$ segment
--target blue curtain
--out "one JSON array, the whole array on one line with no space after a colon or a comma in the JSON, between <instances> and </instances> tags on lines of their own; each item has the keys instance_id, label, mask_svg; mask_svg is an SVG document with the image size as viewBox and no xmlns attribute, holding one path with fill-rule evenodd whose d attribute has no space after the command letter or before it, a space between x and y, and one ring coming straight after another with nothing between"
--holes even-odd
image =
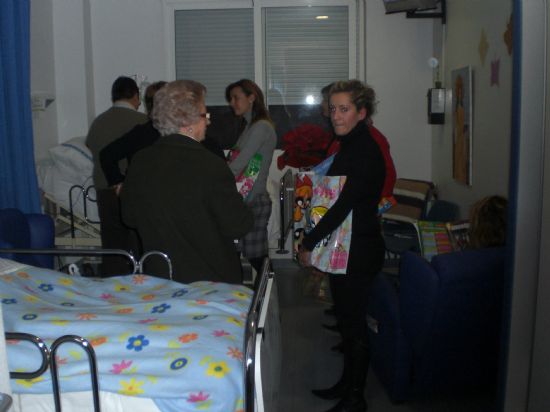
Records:
<instances>
[{"instance_id":1,"label":"blue curtain","mask_svg":"<svg viewBox=\"0 0 550 412\"><path fill-rule=\"evenodd\" d=\"M0 0L0 208L15 207L27 213L40 211L40 203L34 158L31 105L30 100L30 7L29 0Z\"/></svg>"}]
</instances>

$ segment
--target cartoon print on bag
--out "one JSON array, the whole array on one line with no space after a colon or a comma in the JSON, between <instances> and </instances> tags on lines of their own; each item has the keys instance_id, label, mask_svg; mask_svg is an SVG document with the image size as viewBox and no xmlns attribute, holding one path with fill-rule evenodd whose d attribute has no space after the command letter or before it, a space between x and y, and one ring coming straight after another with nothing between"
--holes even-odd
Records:
<instances>
[{"instance_id":1,"label":"cartoon print on bag","mask_svg":"<svg viewBox=\"0 0 550 412\"><path fill-rule=\"evenodd\" d=\"M312 186L312 182L309 176L305 175L302 180L298 175L296 179L294 210L294 222L300 222L304 216L305 210L309 207L311 199L313 192Z\"/></svg>"},{"instance_id":2,"label":"cartoon print on bag","mask_svg":"<svg viewBox=\"0 0 550 412\"><path fill-rule=\"evenodd\" d=\"M328 210L328 208L324 206L314 206L311 208L310 219L310 231L318 224L321 219L326 213ZM332 235L332 232L320 242L316 247L322 247L320 246L326 247L328 244Z\"/></svg>"}]
</instances>

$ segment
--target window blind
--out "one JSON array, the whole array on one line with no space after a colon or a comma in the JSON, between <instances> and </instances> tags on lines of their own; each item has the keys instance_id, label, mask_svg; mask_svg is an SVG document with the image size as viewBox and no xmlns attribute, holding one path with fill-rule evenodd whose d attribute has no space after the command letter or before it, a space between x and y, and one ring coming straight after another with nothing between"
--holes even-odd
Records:
<instances>
[{"instance_id":1,"label":"window blind","mask_svg":"<svg viewBox=\"0 0 550 412\"><path fill-rule=\"evenodd\" d=\"M315 6L313 7L281 7L267 8L263 9L265 41L265 65L269 104L318 104L320 100L320 88L336 80L349 79L349 45L348 8L340 6Z\"/></svg>"},{"instance_id":2,"label":"window blind","mask_svg":"<svg viewBox=\"0 0 550 412\"><path fill-rule=\"evenodd\" d=\"M225 87L231 83L243 78L254 79L253 13L252 9L217 9L213 10L175 10L175 47L176 79L192 79L202 83L208 88L206 105L226 105L225 96Z\"/></svg>"}]
</instances>

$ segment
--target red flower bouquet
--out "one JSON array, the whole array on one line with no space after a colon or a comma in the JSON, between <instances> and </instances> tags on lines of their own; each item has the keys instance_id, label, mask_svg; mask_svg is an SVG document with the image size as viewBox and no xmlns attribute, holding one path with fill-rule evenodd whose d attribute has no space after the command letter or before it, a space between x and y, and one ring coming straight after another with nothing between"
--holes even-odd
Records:
<instances>
[{"instance_id":1,"label":"red flower bouquet","mask_svg":"<svg viewBox=\"0 0 550 412\"><path fill-rule=\"evenodd\" d=\"M284 152L277 158L277 166L281 171L286 165L297 168L314 166L324 160L327 154L327 150L332 140L332 135L321 127L314 124L303 124L283 135L283 146Z\"/></svg>"}]
</instances>

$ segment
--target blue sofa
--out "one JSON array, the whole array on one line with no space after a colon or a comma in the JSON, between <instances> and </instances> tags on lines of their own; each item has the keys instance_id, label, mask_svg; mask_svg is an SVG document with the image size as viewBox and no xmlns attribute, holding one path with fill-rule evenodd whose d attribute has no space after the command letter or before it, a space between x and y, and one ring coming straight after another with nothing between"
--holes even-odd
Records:
<instances>
[{"instance_id":1,"label":"blue sofa","mask_svg":"<svg viewBox=\"0 0 550 412\"><path fill-rule=\"evenodd\" d=\"M411 252L405 252L401 260L399 279L381 273L375 278L369 303L368 318L372 368L394 402L399 402L415 398L425 398L437 394L462 396L467 390L489 388L497 382L505 254L503 247L455 252L436 256L430 262Z\"/></svg>"},{"instance_id":2,"label":"blue sofa","mask_svg":"<svg viewBox=\"0 0 550 412\"><path fill-rule=\"evenodd\" d=\"M0 249L49 249L54 248L55 233L55 229L53 220L50 216L42 214L26 214L17 209L11 208L0 209ZM10 259L35 266L54 269L54 259L53 255L37 255L6 253L0 253L0 257Z\"/></svg>"}]
</instances>

